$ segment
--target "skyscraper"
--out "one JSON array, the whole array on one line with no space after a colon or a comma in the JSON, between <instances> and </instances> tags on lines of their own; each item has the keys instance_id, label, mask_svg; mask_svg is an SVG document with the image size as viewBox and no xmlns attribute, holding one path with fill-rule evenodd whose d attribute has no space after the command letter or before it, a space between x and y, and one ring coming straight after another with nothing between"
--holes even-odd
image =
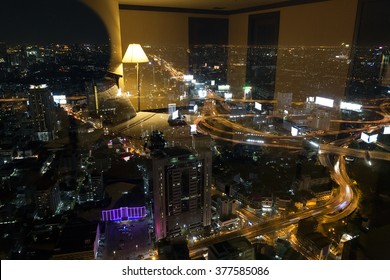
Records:
<instances>
[{"instance_id":1,"label":"skyscraper","mask_svg":"<svg viewBox=\"0 0 390 280\"><path fill-rule=\"evenodd\" d=\"M154 156L153 161L153 182L154 204L154 219L156 238L158 240L168 237L175 237L180 235L189 230L195 229L211 225L211 197L210 193L211 181L211 152L207 151L201 154L193 154L187 150L175 148L166 148L161 155Z\"/></svg>"},{"instance_id":2,"label":"skyscraper","mask_svg":"<svg viewBox=\"0 0 390 280\"><path fill-rule=\"evenodd\" d=\"M0 63L2 63L6 62L7 58L7 47L5 43L1 42L0 43Z\"/></svg>"},{"instance_id":3,"label":"skyscraper","mask_svg":"<svg viewBox=\"0 0 390 280\"><path fill-rule=\"evenodd\" d=\"M6 78L6 70L8 66L7 48L5 43L0 42L0 81Z\"/></svg>"},{"instance_id":4,"label":"skyscraper","mask_svg":"<svg viewBox=\"0 0 390 280\"><path fill-rule=\"evenodd\" d=\"M48 141L53 139L54 137L56 123L54 103L52 95L45 83L40 85L31 85L28 95L29 97L29 111L33 122L34 128L35 133L34 138L41 141Z\"/></svg>"}]
</instances>

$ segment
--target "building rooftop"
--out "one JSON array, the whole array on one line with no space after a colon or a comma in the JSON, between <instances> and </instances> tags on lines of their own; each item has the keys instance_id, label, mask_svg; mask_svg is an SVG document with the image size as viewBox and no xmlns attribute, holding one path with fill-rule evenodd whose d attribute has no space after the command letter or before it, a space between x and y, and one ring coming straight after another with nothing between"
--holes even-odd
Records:
<instances>
[{"instance_id":1,"label":"building rooftop","mask_svg":"<svg viewBox=\"0 0 390 280\"><path fill-rule=\"evenodd\" d=\"M97 223L88 221L81 219L75 219L66 224L62 230L57 246L55 250L54 254L62 254L78 252L92 250L96 235Z\"/></svg>"},{"instance_id":2,"label":"building rooftop","mask_svg":"<svg viewBox=\"0 0 390 280\"><path fill-rule=\"evenodd\" d=\"M238 237L233 239L232 239L213 244L214 245L209 246L209 250L211 250L214 254L216 256L220 258L226 257L233 254L247 250L251 248L252 248L252 244L244 237Z\"/></svg>"}]
</instances>

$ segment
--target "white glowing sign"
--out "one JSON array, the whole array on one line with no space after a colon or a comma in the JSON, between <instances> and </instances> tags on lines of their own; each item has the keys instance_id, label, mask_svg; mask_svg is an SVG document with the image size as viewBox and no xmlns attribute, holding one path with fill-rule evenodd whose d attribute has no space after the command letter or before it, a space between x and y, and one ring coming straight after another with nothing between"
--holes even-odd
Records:
<instances>
[{"instance_id":1,"label":"white glowing sign","mask_svg":"<svg viewBox=\"0 0 390 280\"><path fill-rule=\"evenodd\" d=\"M197 132L197 125L195 124L191 124L190 126L190 130L191 134L196 134Z\"/></svg>"},{"instance_id":2,"label":"white glowing sign","mask_svg":"<svg viewBox=\"0 0 390 280\"><path fill-rule=\"evenodd\" d=\"M295 127L291 127L291 135L293 136L297 136L298 134L298 129Z\"/></svg>"},{"instance_id":3,"label":"white glowing sign","mask_svg":"<svg viewBox=\"0 0 390 280\"><path fill-rule=\"evenodd\" d=\"M261 111L262 109L262 104L261 104L257 102L255 102L255 109L256 109Z\"/></svg>"},{"instance_id":4,"label":"white glowing sign","mask_svg":"<svg viewBox=\"0 0 390 280\"><path fill-rule=\"evenodd\" d=\"M341 102L340 105L340 109L342 109L354 111L361 111L362 105L358 104L345 102Z\"/></svg>"},{"instance_id":5,"label":"white glowing sign","mask_svg":"<svg viewBox=\"0 0 390 280\"><path fill-rule=\"evenodd\" d=\"M362 132L361 135L361 140L367 143L376 143L378 138L378 134L369 135L369 134Z\"/></svg>"},{"instance_id":6,"label":"white glowing sign","mask_svg":"<svg viewBox=\"0 0 390 280\"><path fill-rule=\"evenodd\" d=\"M363 132L361 134L361 140L362 140L367 143L369 143L369 135Z\"/></svg>"},{"instance_id":7,"label":"white glowing sign","mask_svg":"<svg viewBox=\"0 0 390 280\"><path fill-rule=\"evenodd\" d=\"M173 112L172 115L172 120L174 120L178 118L179 116L179 111L177 110Z\"/></svg>"},{"instance_id":8,"label":"white glowing sign","mask_svg":"<svg viewBox=\"0 0 390 280\"><path fill-rule=\"evenodd\" d=\"M207 91L203 89L199 89L201 90L198 90L198 94L199 98L205 98L207 93Z\"/></svg>"},{"instance_id":9,"label":"white glowing sign","mask_svg":"<svg viewBox=\"0 0 390 280\"><path fill-rule=\"evenodd\" d=\"M58 104L61 104L62 105L67 103L66 98L66 96L64 95L53 95L53 101Z\"/></svg>"},{"instance_id":10,"label":"white glowing sign","mask_svg":"<svg viewBox=\"0 0 390 280\"><path fill-rule=\"evenodd\" d=\"M230 91L230 85L218 85L218 90L221 91Z\"/></svg>"},{"instance_id":11,"label":"white glowing sign","mask_svg":"<svg viewBox=\"0 0 390 280\"><path fill-rule=\"evenodd\" d=\"M368 143L376 143L378 139L378 134L373 134L375 135L370 135L369 140L370 142Z\"/></svg>"},{"instance_id":12,"label":"white glowing sign","mask_svg":"<svg viewBox=\"0 0 390 280\"><path fill-rule=\"evenodd\" d=\"M390 134L390 126L385 126L384 129L383 134Z\"/></svg>"},{"instance_id":13,"label":"white glowing sign","mask_svg":"<svg viewBox=\"0 0 390 280\"><path fill-rule=\"evenodd\" d=\"M332 109L334 102L334 101L335 100L326 98L320 97L316 97L315 102L315 104L327 107L331 107Z\"/></svg>"},{"instance_id":14,"label":"white glowing sign","mask_svg":"<svg viewBox=\"0 0 390 280\"><path fill-rule=\"evenodd\" d=\"M314 102L315 98L313 97L307 97L306 100L306 102Z\"/></svg>"},{"instance_id":15,"label":"white glowing sign","mask_svg":"<svg viewBox=\"0 0 390 280\"><path fill-rule=\"evenodd\" d=\"M225 93L224 94L224 98L227 100L232 99L232 93L231 92L227 92Z\"/></svg>"},{"instance_id":16,"label":"white glowing sign","mask_svg":"<svg viewBox=\"0 0 390 280\"><path fill-rule=\"evenodd\" d=\"M184 75L183 77L184 81L188 81L186 82L192 81L194 77L192 76L194 75Z\"/></svg>"}]
</instances>

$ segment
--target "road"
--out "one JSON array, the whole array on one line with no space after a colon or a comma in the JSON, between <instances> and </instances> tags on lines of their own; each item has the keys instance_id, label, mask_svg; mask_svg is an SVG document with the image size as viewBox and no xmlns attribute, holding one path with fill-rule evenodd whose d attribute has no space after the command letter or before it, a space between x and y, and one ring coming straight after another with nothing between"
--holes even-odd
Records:
<instances>
[{"instance_id":1,"label":"road","mask_svg":"<svg viewBox=\"0 0 390 280\"><path fill-rule=\"evenodd\" d=\"M330 161L328 153L323 152L319 156L320 163L331 170L331 176L335 182L339 185L339 188L334 192L329 200L323 205L307 210L292 214L279 218L266 221L258 221L251 226L228 233L224 233L199 241L190 247L190 254L191 258L197 258L203 254L211 244L224 241L238 237L243 236L250 240L256 238L256 236L263 235L274 232L280 229L297 223L302 219L314 217L321 223L327 223L336 221L344 218L356 210L360 198L360 194L353 181L348 176L345 166L345 161L343 156L339 156L334 164ZM242 212L249 215L245 209L241 209ZM304 247L302 253L306 255ZM250 212L252 218L253 214Z\"/></svg>"}]
</instances>

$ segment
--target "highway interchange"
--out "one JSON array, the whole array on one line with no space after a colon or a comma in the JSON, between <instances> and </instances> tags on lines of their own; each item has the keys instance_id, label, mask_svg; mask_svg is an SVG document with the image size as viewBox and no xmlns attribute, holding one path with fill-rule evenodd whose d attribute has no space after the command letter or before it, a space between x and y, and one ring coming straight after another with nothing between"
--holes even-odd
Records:
<instances>
[{"instance_id":1,"label":"highway interchange","mask_svg":"<svg viewBox=\"0 0 390 280\"><path fill-rule=\"evenodd\" d=\"M363 124L363 128L351 129L344 131L330 131L301 136L279 135L274 135L243 126L231 121L228 114L218 114L215 104L221 99L210 98L207 105L208 115L196 120L200 132L208 134L213 138L236 143L242 143L252 145L293 149L301 149L304 138L314 136L321 136L348 133L352 136L329 143L314 144L318 150L317 156L321 164L329 169L332 178L339 186L326 203L317 207L269 220L260 222L231 232L223 233L198 241L190 247L191 258L197 258L203 254L211 244L231 239L240 236L244 236L250 240L254 240L258 237L268 234L298 223L299 220L314 216L321 223L328 223L341 220L349 215L357 209L361 194L355 181L348 176L345 165L345 157L349 156L381 160L390 160L390 153L380 151L370 151L348 148L348 144L359 136L362 131L376 131L390 124L390 117L388 109L390 104L389 100L385 100L378 106L370 106L370 111L374 107L383 119L373 121L365 120L352 121L357 124ZM220 128L221 125L233 128L229 131ZM344 122L341 120L331 120L335 122ZM256 139L249 142L248 139Z\"/></svg>"}]
</instances>

